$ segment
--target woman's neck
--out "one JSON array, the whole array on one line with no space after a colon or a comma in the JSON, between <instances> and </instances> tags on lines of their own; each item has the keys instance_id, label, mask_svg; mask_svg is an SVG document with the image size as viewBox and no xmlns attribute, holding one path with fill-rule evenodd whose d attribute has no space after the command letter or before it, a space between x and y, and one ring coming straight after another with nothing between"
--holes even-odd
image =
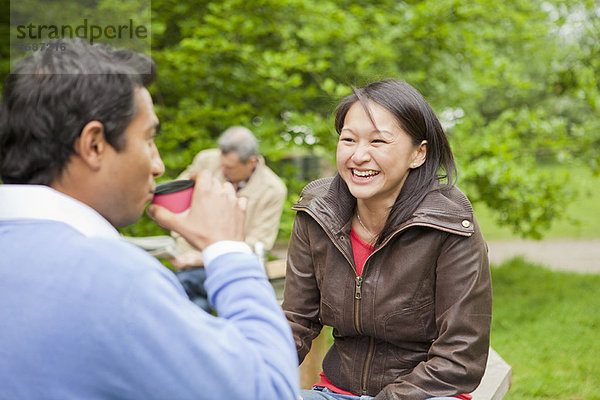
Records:
<instances>
[{"instance_id":1,"label":"woman's neck","mask_svg":"<svg viewBox=\"0 0 600 400\"><path fill-rule=\"evenodd\" d=\"M355 213L358 224L367 235L375 238L380 234L387 220L391 207L386 205L371 204L358 199Z\"/></svg>"}]
</instances>

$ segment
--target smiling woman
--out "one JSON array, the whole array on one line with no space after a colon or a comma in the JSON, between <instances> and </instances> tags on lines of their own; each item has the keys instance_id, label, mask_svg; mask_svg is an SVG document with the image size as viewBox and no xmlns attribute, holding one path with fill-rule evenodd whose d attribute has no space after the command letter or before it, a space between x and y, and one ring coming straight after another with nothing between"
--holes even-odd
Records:
<instances>
[{"instance_id":1,"label":"smiling woman","mask_svg":"<svg viewBox=\"0 0 600 400\"><path fill-rule=\"evenodd\" d=\"M389 211L392 207L402 188L410 170L421 166L426 161L427 139L415 145L412 138L405 133L392 113L376 103L369 101L364 105L356 101L347 112L344 125L340 133L336 156L338 172L347 185L350 192L357 200L356 216L359 223L354 229L362 240L369 241L372 237L371 232L382 232Z\"/></svg>"},{"instance_id":2,"label":"smiling woman","mask_svg":"<svg viewBox=\"0 0 600 400\"><path fill-rule=\"evenodd\" d=\"M422 95L407 83L391 80L386 80L373 83L345 98L338 107L335 122L336 131L340 134L339 143L347 139L344 134L347 130L356 134L370 132L374 137L370 138L373 144L368 156L377 153L377 158L392 158L386 164L391 165L401 162L395 172L401 175L400 180L385 202L366 209L362 201L358 202L359 213L380 214L373 216L374 220L381 219L390 221L378 231L380 239L391 233L392 224L408 217L423 199L434 182L445 180L451 185L456 174L456 168L453 155L445 133L436 115ZM337 161L339 174L344 178L340 164L340 145L338 145ZM412 153L407 155L401 148ZM371 219L370 215L362 220ZM410 165L404 165L408 159ZM407 187L401 192L406 182ZM379 151L375 148L384 148ZM402 200L397 196L401 194Z\"/></svg>"},{"instance_id":3,"label":"smiling woman","mask_svg":"<svg viewBox=\"0 0 600 400\"><path fill-rule=\"evenodd\" d=\"M392 398L428 399L441 396L455 396L466 400L482 379L488 353L491 316L491 285L486 246L467 198L452 184L455 168L452 152L440 123L426 100L406 82L386 80L367 85L341 101L336 114L335 125L339 138L336 155L338 176L309 183L294 207L297 213L289 245L283 307L294 334L299 358L303 360L315 338L325 324L334 328L334 342L324 359L321 379L312 390L302 393L303 399Z\"/></svg>"}]
</instances>

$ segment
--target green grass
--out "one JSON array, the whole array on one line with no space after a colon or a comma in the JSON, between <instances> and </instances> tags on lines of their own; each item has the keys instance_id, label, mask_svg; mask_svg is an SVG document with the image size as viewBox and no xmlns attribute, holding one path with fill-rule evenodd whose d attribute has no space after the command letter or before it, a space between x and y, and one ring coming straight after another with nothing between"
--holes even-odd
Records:
<instances>
[{"instance_id":1,"label":"green grass","mask_svg":"<svg viewBox=\"0 0 600 400\"><path fill-rule=\"evenodd\" d=\"M588 169L581 167L573 167L570 173L572 177L569 183L573 191L577 191L579 195L568 207L564 218L554 221L550 230L544 233L544 238L550 238L554 239L561 238L585 239L600 238L600 176L594 176ZM509 228L500 226L494 221L495 215L490 209L483 204L479 203L474 205L476 216L486 240L499 240L520 239ZM566 167L551 167L558 171Z\"/></svg>"},{"instance_id":2,"label":"green grass","mask_svg":"<svg viewBox=\"0 0 600 400\"><path fill-rule=\"evenodd\" d=\"M515 259L493 269L494 303L492 329L492 346L512 368L513 384L505 400L527 400L531 399L558 400L600 400L600 295L600 275L589 275L552 271L526 262L521 259Z\"/></svg>"}]
</instances>

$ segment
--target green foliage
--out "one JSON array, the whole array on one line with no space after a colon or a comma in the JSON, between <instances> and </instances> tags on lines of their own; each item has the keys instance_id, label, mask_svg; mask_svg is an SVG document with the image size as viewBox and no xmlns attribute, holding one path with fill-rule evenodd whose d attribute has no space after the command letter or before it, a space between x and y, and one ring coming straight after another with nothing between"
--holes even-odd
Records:
<instances>
[{"instance_id":1,"label":"green foliage","mask_svg":"<svg viewBox=\"0 0 600 400\"><path fill-rule=\"evenodd\" d=\"M587 239L600 238L600 209L598 205L600 201L600 175L595 175L587 168L572 163L568 165L551 166L542 168L542 173L554 179L560 179L560 177L569 176L568 180L565 184L565 189L572 192L572 200L563 211L560 219L554 220L548 230L544 232L544 238L583 238ZM509 225L497 223L498 213L493 213L485 203L477 202L474 207L479 224L487 240L506 240L515 238L515 233L511 230Z\"/></svg>"},{"instance_id":2,"label":"green foliage","mask_svg":"<svg viewBox=\"0 0 600 400\"><path fill-rule=\"evenodd\" d=\"M560 218L573 195L564 188L568 176L554 176L539 170L540 163L569 163L583 156L590 167L598 166L597 87L588 58L598 52L596 42L587 40L588 31L597 32L593 17L585 23L586 32L566 36L563 32L573 26L572 13L594 14L594 5L581 1L566 7L559 2L519 1L504 4L490 1L335 1L291 0L201 2L154 0L154 54L161 69L155 90L165 134L161 146L170 177L175 176L199 150L211 146L220 132L233 123L250 126L261 140L261 151L288 183L289 194L279 236L286 239L294 216L289 210L304 183L278 168L280 160L294 154L318 154L333 162L336 140L331 117L337 100L351 91L350 87L385 77L394 77L408 81L424 93L447 125L460 169L460 184L474 201L483 203L495 212L497 223L509 226L519 235L539 238L555 219Z\"/></svg>"},{"instance_id":3,"label":"green foliage","mask_svg":"<svg viewBox=\"0 0 600 400\"><path fill-rule=\"evenodd\" d=\"M512 386L505 398L509 400L550 399L600 399L598 391L600 368L597 361L597 355L600 351L600 343L597 339L600 322L600 300L596 294L600 281L600 276L551 271L525 262L521 259L516 259L492 269L494 303L491 340L492 346L512 368Z\"/></svg>"}]
</instances>

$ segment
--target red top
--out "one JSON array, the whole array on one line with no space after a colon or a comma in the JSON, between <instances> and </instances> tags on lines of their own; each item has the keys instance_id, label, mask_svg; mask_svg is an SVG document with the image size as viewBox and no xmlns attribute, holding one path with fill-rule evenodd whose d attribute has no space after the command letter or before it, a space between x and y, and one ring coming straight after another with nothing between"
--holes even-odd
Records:
<instances>
[{"instance_id":1,"label":"red top","mask_svg":"<svg viewBox=\"0 0 600 400\"><path fill-rule=\"evenodd\" d=\"M373 251L374 247L361 240L352 228L351 233L351 241L354 259L355 262L357 275L360 276L362 273L365 261Z\"/></svg>"},{"instance_id":2,"label":"red top","mask_svg":"<svg viewBox=\"0 0 600 400\"><path fill-rule=\"evenodd\" d=\"M360 239L353 229L351 231L351 241L357 276L362 274L365 261L373 251L374 247L366 243ZM357 395L336 387L333 383L329 381L322 371L318 374L321 378L319 382L314 385L315 386L325 387L339 394L357 396ZM461 394L453 397L464 400L470 400L472 397L468 394Z\"/></svg>"}]
</instances>

